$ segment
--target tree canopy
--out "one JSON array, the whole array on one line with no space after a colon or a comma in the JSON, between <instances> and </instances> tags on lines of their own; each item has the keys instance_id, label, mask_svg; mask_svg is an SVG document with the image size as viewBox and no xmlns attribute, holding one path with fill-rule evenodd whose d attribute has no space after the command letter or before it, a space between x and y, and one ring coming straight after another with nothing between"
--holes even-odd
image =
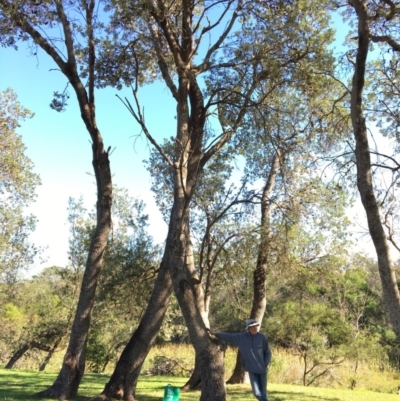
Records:
<instances>
[{"instance_id":1,"label":"tree canopy","mask_svg":"<svg viewBox=\"0 0 400 401\"><path fill-rule=\"evenodd\" d=\"M0 218L1 222L0 235L0 280L2 284L11 284L16 281L22 270L28 270L38 252L37 248L29 242L29 235L35 228L36 218L26 212L27 207L31 205L35 200L36 195L35 190L40 183L39 177L34 171L34 164L27 156L22 138L17 132L19 125L23 120L33 117L33 113L22 107L18 101L17 96L11 89L0 92Z\"/></svg>"}]
</instances>

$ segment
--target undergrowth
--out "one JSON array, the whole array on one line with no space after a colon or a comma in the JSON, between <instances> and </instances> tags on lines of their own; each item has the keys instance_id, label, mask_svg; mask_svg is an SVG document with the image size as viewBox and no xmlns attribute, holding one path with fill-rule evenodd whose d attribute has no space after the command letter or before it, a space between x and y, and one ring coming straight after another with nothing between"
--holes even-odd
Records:
<instances>
[{"instance_id":1,"label":"undergrowth","mask_svg":"<svg viewBox=\"0 0 400 401\"><path fill-rule=\"evenodd\" d=\"M340 389L367 390L389 394L396 394L400 385L400 372L375 361L358 361L356 365L353 361L347 361L341 365L333 367L312 383L313 387ZM193 347L189 344L165 344L152 347L142 369L142 377L161 376L188 378L193 368L194 358ZM272 348L273 355L272 362L269 372L269 383L302 386L304 367L298 357L282 349ZM225 353L225 367L227 379L231 376L236 360L236 349L228 347ZM33 359L31 354L29 357L20 360L16 366L17 369L37 370L39 365L37 356ZM56 373L60 370L63 352L59 352L46 367L46 373ZM109 374L113 373L114 363L109 363L103 374Z\"/></svg>"}]
</instances>

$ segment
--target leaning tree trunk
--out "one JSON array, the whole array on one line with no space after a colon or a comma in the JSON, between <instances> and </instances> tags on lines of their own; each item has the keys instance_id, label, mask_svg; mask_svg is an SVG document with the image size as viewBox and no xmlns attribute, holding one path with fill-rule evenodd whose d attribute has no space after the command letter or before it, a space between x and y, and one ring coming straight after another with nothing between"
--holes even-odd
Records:
<instances>
[{"instance_id":1,"label":"leaning tree trunk","mask_svg":"<svg viewBox=\"0 0 400 401\"><path fill-rule=\"evenodd\" d=\"M261 324L266 308L266 278L269 261L269 253L271 237L270 232L270 223L271 201L270 203L271 194L275 186L277 173L280 167L281 152L277 150L273 158L269 174L263 190L261 205L261 231L256 268L253 273L253 303L250 318L257 320ZM235 367L231 376L228 380L229 384L243 383L248 381L248 376L243 369L239 350L238 349Z\"/></svg>"},{"instance_id":2,"label":"leaning tree trunk","mask_svg":"<svg viewBox=\"0 0 400 401\"><path fill-rule=\"evenodd\" d=\"M369 49L370 39L370 32L368 24L366 3L365 0L353 0L351 3L355 9L358 17L358 47L352 83L351 98L351 117L356 145L355 151L357 171L357 185L363 206L365 210L367 218L369 231L376 251L380 276L385 303L389 313L390 321L397 338L400 338L400 296L395 274L389 246L381 221L380 213L374 191L372 178L370 152L366 124L363 114L362 98L364 83L366 62Z\"/></svg>"},{"instance_id":3,"label":"leaning tree trunk","mask_svg":"<svg viewBox=\"0 0 400 401\"><path fill-rule=\"evenodd\" d=\"M65 45L68 51L68 59L66 63L45 40L34 33L33 37L56 62L64 74L68 79L76 94L82 119L91 138L92 144L92 162L97 188L96 217L96 227L92 237L82 281L80 293L67 350L58 376L53 384L47 389L37 394L38 396L65 399L75 398L85 369L85 361L87 341L96 290L102 265L104 253L111 228L112 180L108 153L105 149L102 137L97 127L95 112L94 82L95 78L95 43L92 23L95 5L95 0L81 3L85 10L81 10L86 14L88 43L88 82L86 86L80 80L76 61L72 28L61 2L57 3L58 16L63 27L65 38Z\"/></svg>"},{"instance_id":4,"label":"leaning tree trunk","mask_svg":"<svg viewBox=\"0 0 400 401\"><path fill-rule=\"evenodd\" d=\"M44 371L48 363L51 359L56 351L64 336L60 336L56 341L49 351L42 363L41 363L39 367L39 371Z\"/></svg>"},{"instance_id":5,"label":"leaning tree trunk","mask_svg":"<svg viewBox=\"0 0 400 401\"><path fill-rule=\"evenodd\" d=\"M17 361L28 351L35 348L41 350L49 352L52 350L49 346L43 345L34 340L33 340L26 344L25 344L16 351L5 366L5 369L12 369Z\"/></svg>"},{"instance_id":6,"label":"leaning tree trunk","mask_svg":"<svg viewBox=\"0 0 400 401\"><path fill-rule=\"evenodd\" d=\"M135 400L135 392L137 383L142 366L148 353L155 341L159 331L167 309L172 289L172 285L165 251L163 259L161 263L159 271L150 299L145 312L137 328L122 353L108 383L106 385L103 391L95 400L106 400L110 401L117 396L121 397L127 401L131 401Z\"/></svg>"},{"instance_id":7,"label":"leaning tree trunk","mask_svg":"<svg viewBox=\"0 0 400 401\"><path fill-rule=\"evenodd\" d=\"M16 351L12 356L8 362L5 366L5 369L12 369L17 361L30 349L32 348L30 343L27 344L25 344Z\"/></svg>"},{"instance_id":8,"label":"leaning tree trunk","mask_svg":"<svg viewBox=\"0 0 400 401\"><path fill-rule=\"evenodd\" d=\"M98 281L104 253L111 227L112 180L108 155L104 147L103 140L97 126L95 112L95 45L96 41L94 36L95 0L90 0L82 2L77 2L76 7L84 18L84 26L76 28L75 22L69 20L68 12L63 8L67 2L59 1L54 2L53 16L60 25L62 46L54 45L58 40L42 34L40 28L36 29L37 23L41 20L35 16L33 22L30 15L22 12L17 12L14 2L0 1L2 12L9 20L10 26L25 33L52 58L63 75L67 78L77 97L81 117L92 140L92 161L97 187L97 220L88 255L75 317L73 323L68 347L61 369L55 382L47 389L37 394L38 396L65 399L74 398L77 394L78 389L85 367L85 356L87 339L96 288ZM86 42L87 80L84 84L80 79L76 54L75 29L81 28L85 33ZM60 151L63 151L62 142L60 142ZM73 164L74 154L70 156Z\"/></svg>"},{"instance_id":9,"label":"leaning tree trunk","mask_svg":"<svg viewBox=\"0 0 400 401\"><path fill-rule=\"evenodd\" d=\"M70 399L76 397L85 368L85 357L87 341L96 289L102 264L103 256L106 247L111 226L111 205L112 193L111 174L109 165L108 154L104 149L103 143L99 132L95 128L93 136L93 163L97 184L97 220L96 229L92 239L84 273L76 312L71 331L69 343L59 374L52 386L36 395L43 397Z\"/></svg>"}]
</instances>

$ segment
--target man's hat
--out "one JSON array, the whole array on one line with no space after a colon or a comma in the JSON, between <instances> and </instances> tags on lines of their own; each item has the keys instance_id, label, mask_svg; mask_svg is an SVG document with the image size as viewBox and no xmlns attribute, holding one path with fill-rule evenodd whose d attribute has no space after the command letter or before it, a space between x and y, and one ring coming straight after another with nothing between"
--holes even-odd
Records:
<instances>
[{"instance_id":1,"label":"man's hat","mask_svg":"<svg viewBox=\"0 0 400 401\"><path fill-rule=\"evenodd\" d=\"M259 323L254 319L249 319L246 321L246 325L245 330L247 331L249 327L255 326L259 326Z\"/></svg>"}]
</instances>

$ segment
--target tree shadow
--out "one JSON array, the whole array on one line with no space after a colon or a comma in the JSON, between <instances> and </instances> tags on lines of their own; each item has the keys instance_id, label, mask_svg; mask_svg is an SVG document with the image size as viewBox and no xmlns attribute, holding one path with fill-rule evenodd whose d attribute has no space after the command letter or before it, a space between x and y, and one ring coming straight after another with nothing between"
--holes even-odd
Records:
<instances>
[{"instance_id":1,"label":"tree shadow","mask_svg":"<svg viewBox=\"0 0 400 401\"><path fill-rule=\"evenodd\" d=\"M304 401L310 401L315 400L322 401L340 401L342 400L336 397L332 398L326 398L326 396L321 396L313 395L306 393L298 392L290 390L290 392L280 391L274 391L268 393L268 397L269 401L285 401L289 400Z\"/></svg>"}]
</instances>

